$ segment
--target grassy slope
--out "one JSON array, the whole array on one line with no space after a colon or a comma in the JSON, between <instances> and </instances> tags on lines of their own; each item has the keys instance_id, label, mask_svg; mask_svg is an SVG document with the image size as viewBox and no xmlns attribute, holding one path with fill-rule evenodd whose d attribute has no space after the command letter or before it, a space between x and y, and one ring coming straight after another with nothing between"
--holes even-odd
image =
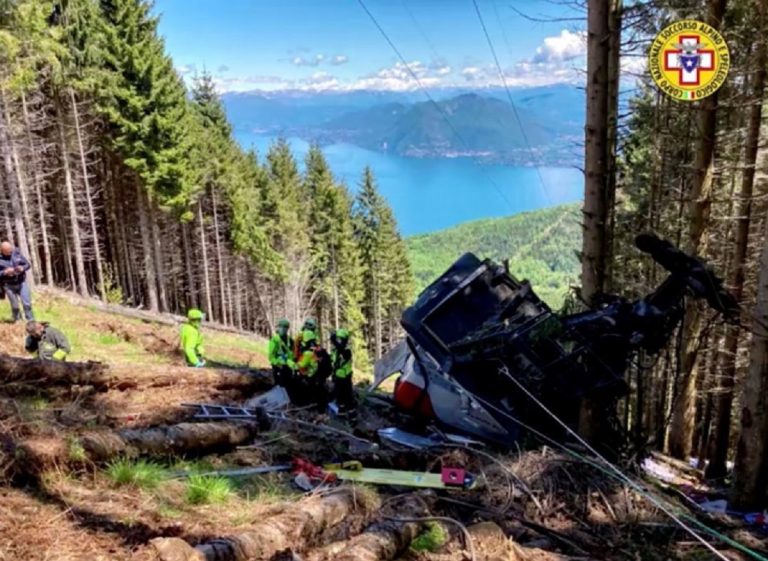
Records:
<instances>
[{"instance_id":1,"label":"grassy slope","mask_svg":"<svg viewBox=\"0 0 768 561\"><path fill-rule=\"evenodd\" d=\"M42 289L33 293L33 307L38 320L47 321L64 332L74 348L69 360L76 361L96 360L115 366L133 366L181 364L181 355L177 353L178 341L177 330L170 326L155 324L111 314L92 307L73 304L65 293ZM266 363L266 342L255 337L208 330L204 330L204 341L208 358L219 362L248 364L263 367ZM11 316L8 301L0 299L0 330L4 336L0 338L0 352L25 357L23 321L14 326L7 323Z\"/></svg>"},{"instance_id":2,"label":"grassy slope","mask_svg":"<svg viewBox=\"0 0 768 561\"><path fill-rule=\"evenodd\" d=\"M490 258L500 262L505 258L510 258L510 270L516 277L530 280L537 294L554 307L559 307L569 287L578 280L579 264L575 253L580 247L579 204L570 204L516 215L509 217L468 222L446 230L412 237L407 240L409 256L419 292L441 274L463 253L472 252L482 258Z\"/></svg>"}]
</instances>

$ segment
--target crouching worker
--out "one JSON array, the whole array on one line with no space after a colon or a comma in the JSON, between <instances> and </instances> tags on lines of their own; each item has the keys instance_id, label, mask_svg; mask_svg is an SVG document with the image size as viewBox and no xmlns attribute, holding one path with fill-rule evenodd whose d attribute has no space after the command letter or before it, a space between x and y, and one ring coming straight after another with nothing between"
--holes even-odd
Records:
<instances>
[{"instance_id":1,"label":"crouching worker","mask_svg":"<svg viewBox=\"0 0 768 561\"><path fill-rule=\"evenodd\" d=\"M345 415L354 411L355 401L352 378L353 365L352 364L352 354L349 344L349 332L345 329L339 329L331 334L331 341L333 348L331 352L331 359L333 375L333 387L334 399L339 409L340 414Z\"/></svg>"},{"instance_id":2,"label":"crouching worker","mask_svg":"<svg viewBox=\"0 0 768 561\"><path fill-rule=\"evenodd\" d=\"M61 331L51 326L45 322L29 321L26 325L27 337L25 343L25 349L31 353L37 353L37 358L44 360L64 361L71 351L71 347L67 338Z\"/></svg>"},{"instance_id":3,"label":"crouching worker","mask_svg":"<svg viewBox=\"0 0 768 561\"><path fill-rule=\"evenodd\" d=\"M289 334L290 322L286 319L281 319L278 323L276 332L270 340L268 348L268 356L274 378L276 384L288 390L293 377L293 370L297 367L293 359L293 342L292 338Z\"/></svg>"},{"instance_id":4,"label":"crouching worker","mask_svg":"<svg viewBox=\"0 0 768 561\"><path fill-rule=\"evenodd\" d=\"M297 369L295 399L298 405L315 404L324 409L327 403L327 391L325 385L325 381L320 368L323 355L327 355L320 346L314 332L310 330L304 330L301 334L301 343L299 355L296 365Z\"/></svg>"},{"instance_id":5,"label":"crouching worker","mask_svg":"<svg viewBox=\"0 0 768 561\"><path fill-rule=\"evenodd\" d=\"M204 315L199 309L190 309L187 314L187 322L182 325L180 336L180 346L188 366L193 367L201 367L205 366L204 352L202 344L203 340L200 328Z\"/></svg>"}]
</instances>

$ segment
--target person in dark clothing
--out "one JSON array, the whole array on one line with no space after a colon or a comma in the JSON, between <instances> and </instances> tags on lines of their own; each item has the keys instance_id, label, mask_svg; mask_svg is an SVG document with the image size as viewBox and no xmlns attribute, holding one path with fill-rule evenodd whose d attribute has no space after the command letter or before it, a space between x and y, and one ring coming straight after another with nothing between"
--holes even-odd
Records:
<instances>
[{"instance_id":1,"label":"person in dark clothing","mask_svg":"<svg viewBox=\"0 0 768 561\"><path fill-rule=\"evenodd\" d=\"M333 348L331 354L331 361L333 377L333 391L334 399L339 408L339 412L343 414L351 413L354 409L355 401L352 377L352 352L349 346L349 332L345 329L338 329L331 334L331 341Z\"/></svg>"},{"instance_id":2,"label":"person in dark clothing","mask_svg":"<svg viewBox=\"0 0 768 561\"><path fill-rule=\"evenodd\" d=\"M301 338L294 382L294 393L292 397L297 405L308 405L313 404L322 409L326 407L328 400L328 393L326 387L327 376L330 370L328 353L320 345L314 332L310 330L304 330L299 334Z\"/></svg>"},{"instance_id":3,"label":"person in dark clothing","mask_svg":"<svg viewBox=\"0 0 768 561\"><path fill-rule=\"evenodd\" d=\"M25 343L25 349L31 353L37 353L37 357L42 360L64 361L71 350L70 344L66 336L59 330L51 326L45 322L29 321L26 326L27 336Z\"/></svg>"},{"instance_id":4,"label":"person in dark clothing","mask_svg":"<svg viewBox=\"0 0 768 561\"><path fill-rule=\"evenodd\" d=\"M30 267L28 260L14 247L12 243L6 240L0 244L0 288L8 299L11 306L13 323L21 319L20 301L23 307L25 318L29 320L34 320L31 302L31 293L26 278L26 274Z\"/></svg>"}]
</instances>

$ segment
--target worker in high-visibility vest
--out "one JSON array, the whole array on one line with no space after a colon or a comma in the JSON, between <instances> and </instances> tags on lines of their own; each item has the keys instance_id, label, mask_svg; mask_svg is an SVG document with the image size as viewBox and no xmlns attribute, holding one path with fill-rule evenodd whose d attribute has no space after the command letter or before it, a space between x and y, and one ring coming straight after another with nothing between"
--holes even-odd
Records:
<instances>
[{"instance_id":1,"label":"worker in high-visibility vest","mask_svg":"<svg viewBox=\"0 0 768 561\"><path fill-rule=\"evenodd\" d=\"M290 323L287 319L282 319L278 322L276 332L269 341L268 350L268 357L276 384L287 389L290 385L296 365L293 355L293 338L289 335Z\"/></svg>"},{"instance_id":2,"label":"worker in high-visibility vest","mask_svg":"<svg viewBox=\"0 0 768 561\"><path fill-rule=\"evenodd\" d=\"M345 414L351 412L354 408L355 402L352 378L353 371L352 354L349 344L350 335L348 329L338 329L331 334L331 342L333 347L331 351L331 360L333 379L333 394L340 413Z\"/></svg>"},{"instance_id":3,"label":"worker in high-visibility vest","mask_svg":"<svg viewBox=\"0 0 768 561\"><path fill-rule=\"evenodd\" d=\"M301 329L297 334L294 340L294 359L298 364L305 346L303 342L304 334L307 333L307 335L311 334L316 340L317 336L317 321L311 318L305 319L305 321Z\"/></svg>"},{"instance_id":4,"label":"worker in high-visibility vest","mask_svg":"<svg viewBox=\"0 0 768 561\"><path fill-rule=\"evenodd\" d=\"M182 326L180 334L180 346L185 359L188 366L195 367L201 367L205 366L203 343L202 335L200 329L204 314L198 309L190 309L187 314L187 321Z\"/></svg>"},{"instance_id":5,"label":"worker in high-visibility vest","mask_svg":"<svg viewBox=\"0 0 768 561\"><path fill-rule=\"evenodd\" d=\"M295 387L294 397L297 404L302 405L314 404L324 411L328 401L328 394L326 383L330 360L327 351L322 348L314 331L307 329L302 331L301 336L300 355L296 364Z\"/></svg>"}]
</instances>

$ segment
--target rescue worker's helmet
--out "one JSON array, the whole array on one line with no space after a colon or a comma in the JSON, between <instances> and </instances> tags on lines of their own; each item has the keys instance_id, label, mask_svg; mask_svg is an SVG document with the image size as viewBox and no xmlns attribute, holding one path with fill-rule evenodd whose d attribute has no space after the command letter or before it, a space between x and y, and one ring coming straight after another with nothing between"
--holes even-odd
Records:
<instances>
[{"instance_id":1,"label":"rescue worker's helmet","mask_svg":"<svg viewBox=\"0 0 768 561\"><path fill-rule=\"evenodd\" d=\"M187 314L187 318L191 321L202 321L202 320L204 316L203 312L198 309L194 308L189 310Z\"/></svg>"},{"instance_id":2,"label":"rescue worker's helmet","mask_svg":"<svg viewBox=\"0 0 768 561\"><path fill-rule=\"evenodd\" d=\"M335 345L340 347L344 347L348 344L349 336L349 330L341 328L334 331L331 335L331 342Z\"/></svg>"},{"instance_id":3,"label":"rescue worker's helmet","mask_svg":"<svg viewBox=\"0 0 768 561\"><path fill-rule=\"evenodd\" d=\"M277 325L279 329L280 328L288 329L290 326L290 322L286 319L284 319L284 318L279 320Z\"/></svg>"},{"instance_id":4,"label":"rescue worker's helmet","mask_svg":"<svg viewBox=\"0 0 768 561\"><path fill-rule=\"evenodd\" d=\"M317 345L317 337L313 330L305 329L301 335L301 340L302 344L306 346L310 346Z\"/></svg>"},{"instance_id":5,"label":"rescue worker's helmet","mask_svg":"<svg viewBox=\"0 0 768 561\"><path fill-rule=\"evenodd\" d=\"M311 330L313 331L317 329L317 323L315 319L310 318L305 320L303 328L305 330Z\"/></svg>"},{"instance_id":6,"label":"rescue worker's helmet","mask_svg":"<svg viewBox=\"0 0 768 561\"><path fill-rule=\"evenodd\" d=\"M346 329L343 328L336 330L335 334L338 339L343 340L348 340L350 335L349 336L349 331Z\"/></svg>"}]
</instances>

